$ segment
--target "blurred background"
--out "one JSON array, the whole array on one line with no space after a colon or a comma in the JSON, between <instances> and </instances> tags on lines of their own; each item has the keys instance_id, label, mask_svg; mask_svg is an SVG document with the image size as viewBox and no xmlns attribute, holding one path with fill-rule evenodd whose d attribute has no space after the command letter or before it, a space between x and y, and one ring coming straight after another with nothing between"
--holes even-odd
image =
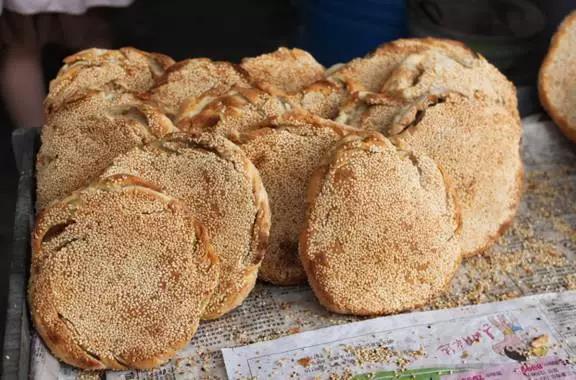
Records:
<instances>
[{"instance_id":1,"label":"blurred background","mask_svg":"<svg viewBox=\"0 0 576 380\"><path fill-rule=\"evenodd\" d=\"M0 18L0 87L2 98L0 109L0 279L0 337L3 336L5 305L17 177L10 140L14 128L37 127L42 125L41 102L50 79L55 76L65 56L84 48L133 46L145 50L161 52L177 60L203 56L218 60L238 62L241 58L275 50L278 46L299 47L308 50L326 67L365 54L383 42L406 36L435 36L461 40L480 52L519 86L527 89L535 106L534 93L538 70L552 34L563 17L576 7L574 0L266 0L228 1L81 0L48 1L44 0L0 0L2 11ZM90 7L107 2L115 7Z\"/></svg>"}]
</instances>

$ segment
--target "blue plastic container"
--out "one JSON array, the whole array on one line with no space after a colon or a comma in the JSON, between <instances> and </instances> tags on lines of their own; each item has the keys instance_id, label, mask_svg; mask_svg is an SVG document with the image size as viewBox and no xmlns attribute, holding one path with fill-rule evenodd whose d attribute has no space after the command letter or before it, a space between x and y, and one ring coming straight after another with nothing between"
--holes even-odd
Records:
<instances>
[{"instance_id":1,"label":"blue plastic container","mask_svg":"<svg viewBox=\"0 0 576 380\"><path fill-rule=\"evenodd\" d=\"M327 66L341 62L345 62L353 58L364 55L382 43L395 39L406 36L407 30L406 4L404 0L299 0L298 4L301 14L302 26L299 35L299 46L309 51L322 63Z\"/></svg>"}]
</instances>

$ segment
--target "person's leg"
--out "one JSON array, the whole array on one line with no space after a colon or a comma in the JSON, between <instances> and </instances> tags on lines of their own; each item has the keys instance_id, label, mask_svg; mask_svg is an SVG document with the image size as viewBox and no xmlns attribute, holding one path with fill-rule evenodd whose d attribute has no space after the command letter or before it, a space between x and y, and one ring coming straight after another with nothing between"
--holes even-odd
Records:
<instances>
[{"instance_id":1,"label":"person's leg","mask_svg":"<svg viewBox=\"0 0 576 380\"><path fill-rule=\"evenodd\" d=\"M17 127L41 127L43 123L43 101L45 93L45 87L42 66L41 51L43 44L37 30L36 16L23 15L5 10L0 19L0 29L2 44L2 53L0 57L0 92L2 99L11 118Z\"/></svg>"},{"instance_id":2,"label":"person's leg","mask_svg":"<svg viewBox=\"0 0 576 380\"><path fill-rule=\"evenodd\" d=\"M42 67L41 52L39 48L31 47L7 46L2 55L2 60L0 64L0 89L4 103L10 116L17 127L40 127L44 124L43 113L43 101L45 94L44 81Z\"/></svg>"}]
</instances>

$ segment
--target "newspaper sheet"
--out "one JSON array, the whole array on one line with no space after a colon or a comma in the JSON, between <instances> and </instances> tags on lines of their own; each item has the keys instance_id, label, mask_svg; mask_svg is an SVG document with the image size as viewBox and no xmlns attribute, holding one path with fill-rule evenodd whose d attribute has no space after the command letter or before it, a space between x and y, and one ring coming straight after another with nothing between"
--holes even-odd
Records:
<instances>
[{"instance_id":1,"label":"newspaper sheet","mask_svg":"<svg viewBox=\"0 0 576 380\"><path fill-rule=\"evenodd\" d=\"M550 121L541 121L539 115L524 119L523 156L526 171L525 192L515 221L498 243L484 255L466 260L457 274L449 291L429 304L425 309L438 309L505 300L527 295L576 289L576 154L572 144L562 136ZM162 368L152 371L109 372L102 374L83 373L59 362L51 356L38 337L33 338L31 378L44 380L85 378L91 376L103 376L109 379L226 379L226 373L223 358L220 350L270 340L297 333L357 321L354 317L330 314L318 304L308 287L276 287L260 283L240 308L218 320L202 323L195 337L186 348ZM411 318L409 313L397 318Z\"/></svg>"},{"instance_id":2,"label":"newspaper sheet","mask_svg":"<svg viewBox=\"0 0 576 380\"><path fill-rule=\"evenodd\" d=\"M576 352L576 291L532 296L509 301L378 318L354 323L344 326L335 326L236 348L222 349L229 379L324 379L343 378L366 379L388 379L393 377L460 380L469 379L576 379L576 363L570 363Z\"/></svg>"}]
</instances>

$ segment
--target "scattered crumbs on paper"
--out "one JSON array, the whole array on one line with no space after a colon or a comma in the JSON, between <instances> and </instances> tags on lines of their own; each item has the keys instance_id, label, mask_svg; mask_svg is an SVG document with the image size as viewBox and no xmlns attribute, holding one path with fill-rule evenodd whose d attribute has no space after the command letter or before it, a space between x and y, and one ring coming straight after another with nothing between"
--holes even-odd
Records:
<instances>
[{"instance_id":1,"label":"scattered crumbs on paper","mask_svg":"<svg viewBox=\"0 0 576 380\"><path fill-rule=\"evenodd\" d=\"M312 360L310 357L304 357L297 360L297 363L303 367L307 368L311 364Z\"/></svg>"},{"instance_id":2,"label":"scattered crumbs on paper","mask_svg":"<svg viewBox=\"0 0 576 380\"><path fill-rule=\"evenodd\" d=\"M348 380L352 379L353 375L350 369L345 369L342 374L334 373L330 374L329 379L330 380Z\"/></svg>"},{"instance_id":3,"label":"scattered crumbs on paper","mask_svg":"<svg viewBox=\"0 0 576 380\"><path fill-rule=\"evenodd\" d=\"M572 166L559 165L553 169L531 171L527 174L523 202L513 223L496 245L480 255L465 259L449 290L422 309L439 309L507 300L529 294L576 289L576 266L572 269L574 273L558 274L554 270L560 271L564 268L569 268L573 259L569 259L560 249L564 247L570 250L576 248L576 229L565 220L566 213L576 212L576 181L557 180L569 176L575 176L576 172Z\"/></svg>"},{"instance_id":4,"label":"scattered crumbs on paper","mask_svg":"<svg viewBox=\"0 0 576 380\"><path fill-rule=\"evenodd\" d=\"M576 273L571 273L573 274L568 274L564 279L564 286L565 286L567 290L576 290Z\"/></svg>"},{"instance_id":5,"label":"scattered crumbs on paper","mask_svg":"<svg viewBox=\"0 0 576 380\"><path fill-rule=\"evenodd\" d=\"M301 328L296 326L297 327L292 327L288 329L288 333L291 334L296 334L302 331Z\"/></svg>"},{"instance_id":6,"label":"scattered crumbs on paper","mask_svg":"<svg viewBox=\"0 0 576 380\"><path fill-rule=\"evenodd\" d=\"M548 335L544 334L533 339L530 344L532 348L538 348L546 346L548 346L549 342L549 338Z\"/></svg>"},{"instance_id":7,"label":"scattered crumbs on paper","mask_svg":"<svg viewBox=\"0 0 576 380\"><path fill-rule=\"evenodd\" d=\"M77 377L77 380L99 380L103 378L104 372L102 371L79 371L79 373Z\"/></svg>"},{"instance_id":8,"label":"scattered crumbs on paper","mask_svg":"<svg viewBox=\"0 0 576 380\"><path fill-rule=\"evenodd\" d=\"M366 364L387 363L393 364L401 371L407 368L414 361L426 356L426 351L422 348L418 350L395 350L389 346L380 343L366 346L350 346L346 347L345 351L353 355L358 366L362 366Z\"/></svg>"}]
</instances>

